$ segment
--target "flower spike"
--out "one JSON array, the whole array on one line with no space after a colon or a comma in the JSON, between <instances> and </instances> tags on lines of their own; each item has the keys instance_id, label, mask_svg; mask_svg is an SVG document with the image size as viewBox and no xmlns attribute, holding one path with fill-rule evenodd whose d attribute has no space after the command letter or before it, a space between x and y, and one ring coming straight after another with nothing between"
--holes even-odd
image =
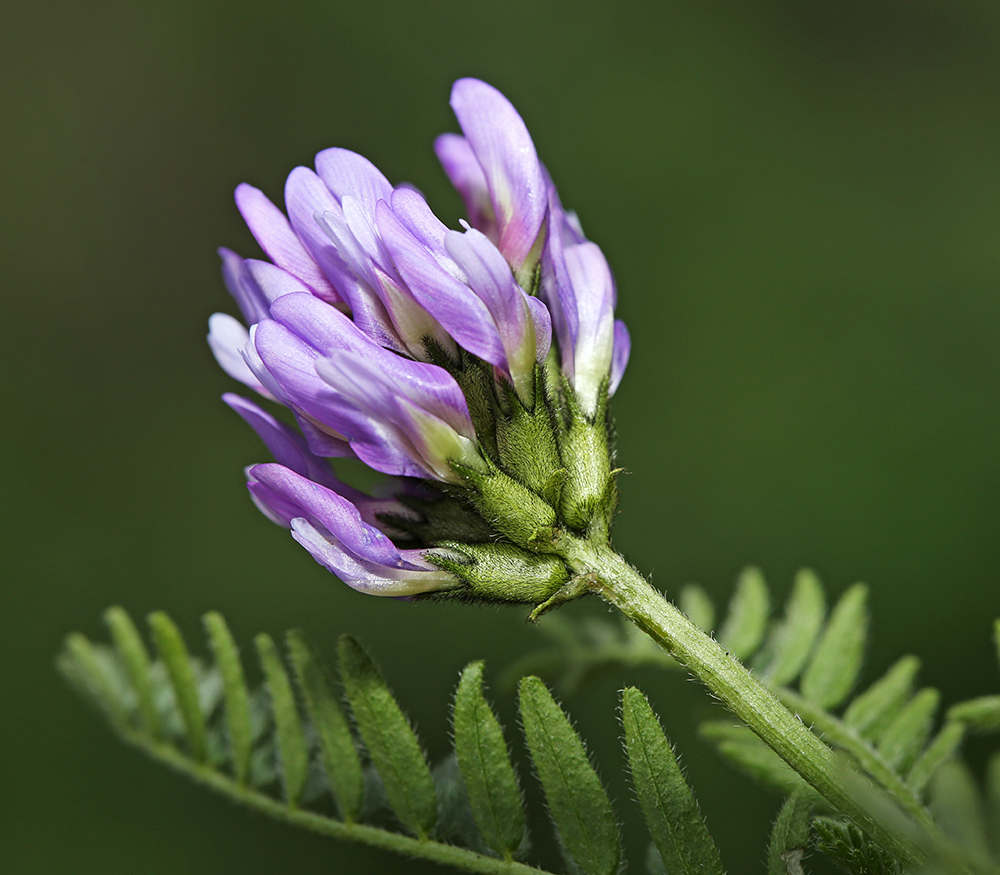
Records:
<instances>
[{"instance_id":1,"label":"flower spike","mask_svg":"<svg viewBox=\"0 0 1000 875\"><path fill-rule=\"evenodd\" d=\"M629 354L628 332L614 318L615 284L600 248L585 238L574 216L563 209L520 116L503 95L482 81L463 78L452 89L452 104L464 135L442 135L434 147L465 202L469 221L459 230L442 224L417 190L394 186L366 158L336 147L317 154L314 170L298 166L285 183L286 216L257 189L241 184L236 193L238 207L270 260L247 259L221 249L224 280L246 322L218 313L210 321L209 344L225 371L269 401L286 407L297 429L250 400L227 393L224 400L256 431L276 461L248 468L249 491L262 512L282 526L322 565L358 591L405 598L429 593L471 599L549 604L585 590L570 573L569 546L583 539L606 544L617 499L605 403L620 381ZM377 498L341 483L328 460L353 456L389 478Z\"/></svg>"}]
</instances>

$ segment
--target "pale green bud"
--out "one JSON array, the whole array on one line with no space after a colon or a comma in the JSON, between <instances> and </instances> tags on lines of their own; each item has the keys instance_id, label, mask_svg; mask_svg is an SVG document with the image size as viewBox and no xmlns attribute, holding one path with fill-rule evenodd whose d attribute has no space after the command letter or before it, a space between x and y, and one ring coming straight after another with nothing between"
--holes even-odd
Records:
<instances>
[{"instance_id":1,"label":"pale green bud","mask_svg":"<svg viewBox=\"0 0 1000 875\"><path fill-rule=\"evenodd\" d=\"M458 578L465 586L439 594L445 596L497 602L520 603L537 605L545 602L561 589L569 578L569 573L564 563L555 556L530 553L511 544L498 543L484 544L471 544L456 542L443 542L423 555L428 561Z\"/></svg>"}]
</instances>

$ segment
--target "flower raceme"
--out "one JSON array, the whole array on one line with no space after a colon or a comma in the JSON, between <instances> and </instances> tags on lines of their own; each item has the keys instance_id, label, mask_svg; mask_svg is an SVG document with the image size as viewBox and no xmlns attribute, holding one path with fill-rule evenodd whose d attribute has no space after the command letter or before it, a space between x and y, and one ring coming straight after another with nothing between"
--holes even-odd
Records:
<instances>
[{"instance_id":1,"label":"flower raceme","mask_svg":"<svg viewBox=\"0 0 1000 875\"><path fill-rule=\"evenodd\" d=\"M474 599L542 604L562 589L575 573L559 547L565 537L606 543L617 499L606 405L621 379L629 354L629 333L614 317L615 286L601 249L585 238L574 215L564 210L521 117L501 93L479 80L462 79L453 86L451 103L463 133L441 135L434 146L446 173L462 196L468 216L460 231L445 227L413 187L394 187L368 160L348 150L333 148L316 155L315 171L300 166L289 175L285 189L286 215L260 191L244 183L236 189L236 205L269 260L246 259L221 249L223 277L247 324L223 313L211 317L209 343L222 369L266 399L289 409L296 429L249 400L229 393L223 398L259 435L276 461L247 469L249 491L262 513L287 528L318 562L360 592L405 597L429 593ZM329 459L354 457L389 478L383 497L370 496L337 480Z\"/></svg>"}]
</instances>

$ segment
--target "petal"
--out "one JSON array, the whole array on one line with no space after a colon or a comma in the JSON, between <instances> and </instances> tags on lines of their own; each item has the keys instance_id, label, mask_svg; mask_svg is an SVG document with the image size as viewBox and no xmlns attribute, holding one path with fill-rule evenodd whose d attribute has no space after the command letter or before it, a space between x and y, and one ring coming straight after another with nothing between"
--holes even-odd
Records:
<instances>
[{"instance_id":1,"label":"petal","mask_svg":"<svg viewBox=\"0 0 1000 875\"><path fill-rule=\"evenodd\" d=\"M237 320L228 314L217 313L210 316L208 342L211 350L221 368L229 375L266 397L273 397L272 393L268 391L248 366L243 357L243 350L250 342L249 331Z\"/></svg>"},{"instance_id":2,"label":"petal","mask_svg":"<svg viewBox=\"0 0 1000 875\"><path fill-rule=\"evenodd\" d=\"M340 298L333 286L298 238L288 218L258 189L245 183L236 188L235 196L237 207L257 241L273 262L301 279L314 293L328 301L337 302Z\"/></svg>"},{"instance_id":3,"label":"petal","mask_svg":"<svg viewBox=\"0 0 1000 875\"><path fill-rule=\"evenodd\" d=\"M547 209L548 194L546 184L534 145L523 121L513 106L498 90L479 80L467 78L456 81L451 94L451 106L483 172L488 187L499 232L498 247L517 272L523 265L542 231Z\"/></svg>"},{"instance_id":4,"label":"petal","mask_svg":"<svg viewBox=\"0 0 1000 875\"><path fill-rule=\"evenodd\" d=\"M336 575L351 588L369 595L396 597L405 597L427 592L453 588L459 585L459 581L451 575L432 566L421 559L417 551L401 551L401 558L414 567L410 569L396 569L360 561L341 549L335 541L304 519L292 520L292 534L296 541L306 548L316 561Z\"/></svg>"},{"instance_id":5,"label":"petal","mask_svg":"<svg viewBox=\"0 0 1000 875\"><path fill-rule=\"evenodd\" d=\"M316 155L315 164L317 173L333 196L342 203L344 197L351 196L359 200L367 210L372 211L378 200L390 198L392 191L392 186L381 172L366 158L352 151L341 148L329 148Z\"/></svg>"},{"instance_id":6,"label":"petal","mask_svg":"<svg viewBox=\"0 0 1000 875\"><path fill-rule=\"evenodd\" d=\"M273 456L276 462L297 473L334 490L355 503L367 497L363 493L344 484L337 479L326 460L312 453L303 437L249 400L231 393L227 393L222 396L225 403L238 414L256 432Z\"/></svg>"},{"instance_id":7,"label":"petal","mask_svg":"<svg viewBox=\"0 0 1000 875\"><path fill-rule=\"evenodd\" d=\"M222 271L224 282L248 324L253 324L267 317L269 302L264 294L250 276L243 258L229 249L221 248L217 251L222 260Z\"/></svg>"},{"instance_id":8,"label":"petal","mask_svg":"<svg viewBox=\"0 0 1000 875\"><path fill-rule=\"evenodd\" d=\"M614 327L614 345L610 377L609 396L615 393L621 381L627 366L630 354L631 341L629 333L624 323L620 320L616 320Z\"/></svg>"},{"instance_id":9,"label":"petal","mask_svg":"<svg viewBox=\"0 0 1000 875\"><path fill-rule=\"evenodd\" d=\"M392 331L388 318L380 302L367 283L362 281L338 250L338 237L330 234L331 214L342 220L342 208L319 176L307 168L299 167L292 171L286 183L285 195L290 221L309 251L336 286L342 298L349 306L354 320L362 331L379 342L401 349L401 344ZM322 224L317 217L323 218Z\"/></svg>"},{"instance_id":10,"label":"petal","mask_svg":"<svg viewBox=\"0 0 1000 875\"><path fill-rule=\"evenodd\" d=\"M486 178L468 140L459 135L448 133L439 136L435 141L434 147L438 158L450 181L462 197L470 224L487 235L495 242L498 238L496 223Z\"/></svg>"},{"instance_id":11,"label":"petal","mask_svg":"<svg viewBox=\"0 0 1000 875\"><path fill-rule=\"evenodd\" d=\"M378 231L383 240L396 268L414 297L444 328L458 344L485 361L506 369L507 357L497 326L486 304L448 270L413 236L386 205L379 205L377 212Z\"/></svg>"}]
</instances>

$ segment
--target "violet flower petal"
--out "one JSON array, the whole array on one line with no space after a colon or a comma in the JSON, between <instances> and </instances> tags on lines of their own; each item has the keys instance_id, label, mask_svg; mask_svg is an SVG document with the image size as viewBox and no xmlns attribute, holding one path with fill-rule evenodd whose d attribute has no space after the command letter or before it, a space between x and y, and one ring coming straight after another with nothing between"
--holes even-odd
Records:
<instances>
[{"instance_id":1,"label":"violet flower petal","mask_svg":"<svg viewBox=\"0 0 1000 875\"><path fill-rule=\"evenodd\" d=\"M243 182L236 188L235 197L237 206L252 233L262 248L275 264L301 279L318 296L332 303L340 302L341 298L330 281L304 246L286 216L261 191Z\"/></svg>"},{"instance_id":2,"label":"violet flower petal","mask_svg":"<svg viewBox=\"0 0 1000 875\"><path fill-rule=\"evenodd\" d=\"M265 397L274 398L274 396L248 366L243 355L243 350L250 342L250 334L240 322L228 314L216 313L209 318L208 344L219 365L227 374Z\"/></svg>"},{"instance_id":3,"label":"violet flower petal","mask_svg":"<svg viewBox=\"0 0 1000 875\"><path fill-rule=\"evenodd\" d=\"M627 366L630 355L631 343L630 335L624 323L620 320L616 320L614 326L614 344L610 376L609 391L609 397L615 393L621 381Z\"/></svg>"},{"instance_id":4,"label":"violet flower petal","mask_svg":"<svg viewBox=\"0 0 1000 875\"><path fill-rule=\"evenodd\" d=\"M546 184L534 145L523 121L511 103L497 89L477 79L466 78L456 81L451 94L451 106L485 176L498 229L498 247L517 274L525 262L543 229L546 215L548 194Z\"/></svg>"},{"instance_id":5,"label":"violet flower petal","mask_svg":"<svg viewBox=\"0 0 1000 875\"><path fill-rule=\"evenodd\" d=\"M462 197L470 224L488 236L494 242L498 242L499 236L487 181L482 168L467 139L459 135L447 133L439 136L435 141L434 147L437 156L452 184Z\"/></svg>"},{"instance_id":6,"label":"violet flower petal","mask_svg":"<svg viewBox=\"0 0 1000 875\"><path fill-rule=\"evenodd\" d=\"M250 275L244 259L236 253L224 247L217 250L222 262L222 272L225 285L237 304L247 323L253 324L268 316L269 300Z\"/></svg>"}]
</instances>

